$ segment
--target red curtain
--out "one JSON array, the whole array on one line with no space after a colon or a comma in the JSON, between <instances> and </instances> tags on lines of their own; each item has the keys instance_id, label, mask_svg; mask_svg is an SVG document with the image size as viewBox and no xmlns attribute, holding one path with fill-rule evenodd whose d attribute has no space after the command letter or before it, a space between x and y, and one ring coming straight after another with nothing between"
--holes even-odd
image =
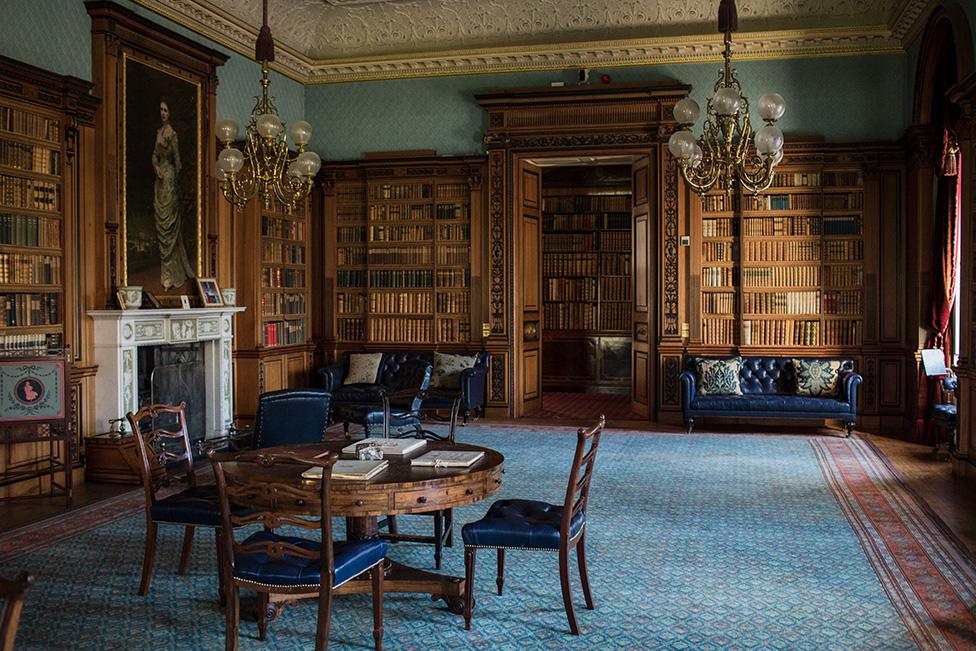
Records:
<instances>
[{"instance_id":1,"label":"red curtain","mask_svg":"<svg viewBox=\"0 0 976 651\"><path fill-rule=\"evenodd\" d=\"M954 133L947 128L944 132L940 171L937 187L933 237L934 253L932 259L928 332L925 348L942 348L947 366L951 364L952 345L950 327L957 289L956 282L960 251L959 220L961 189L959 150L958 141ZM919 417L916 423L916 440L928 443L934 442L934 426L931 416L932 405L943 401L940 379L929 379L920 371L920 385Z\"/></svg>"}]
</instances>

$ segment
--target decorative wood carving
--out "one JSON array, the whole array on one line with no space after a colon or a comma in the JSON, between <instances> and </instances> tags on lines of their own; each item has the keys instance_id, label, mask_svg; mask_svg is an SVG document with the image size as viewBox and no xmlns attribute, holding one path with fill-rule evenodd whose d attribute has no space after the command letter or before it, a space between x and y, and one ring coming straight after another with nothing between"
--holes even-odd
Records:
<instances>
[{"instance_id":1,"label":"decorative wood carving","mask_svg":"<svg viewBox=\"0 0 976 651\"><path fill-rule=\"evenodd\" d=\"M506 404L505 377L505 358L503 355L495 354L490 357L490 387L489 402Z\"/></svg>"},{"instance_id":2,"label":"decorative wood carving","mask_svg":"<svg viewBox=\"0 0 976 651\"><path fill-rule=\"evenodd\" d=\"M674 355L668 354L661 356L662 368L661 372L662 376L661 383L661 405L667 407L680 407L679 388L679 380L681 361L681 355Z\"/></svg>"},{"instance_id":3,"label":"decorative wood carving","mask_svg":"<svg viewBox=\"0 0 976 651\"><path fill-rule=\"evenodd\" d=\"M505 291L505 195L504 191L506 170L504 151L489 151L489 247L490 315L492 335L502 335L506 334L505 317L506 298Z\"/></svg>"},{"instance_id":4,"label":"decorative wood carving","mask_svg":"<svg viewBox=\"0 0 976 651\"><path fill-rule=\"evenodd\" d=\"M679 332L678 318L679 286L678 250L678 185L677 162L673 156L667 155L663 182L664 190L664 233L662 245L663 251L662 316L663 336L677 336Z\"/></svg>"}]
</instances>

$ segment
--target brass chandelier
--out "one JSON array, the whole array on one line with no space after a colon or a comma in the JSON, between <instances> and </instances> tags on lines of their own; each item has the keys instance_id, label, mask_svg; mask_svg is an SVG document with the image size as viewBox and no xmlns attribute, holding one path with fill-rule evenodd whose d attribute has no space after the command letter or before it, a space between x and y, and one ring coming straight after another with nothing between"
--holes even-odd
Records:
<instances>
[{"instance_id":1,"label":"brass chandelier","mask_svg":"<svg viewBox=\"0 0 976 651\"><path fill-rule=\"evenodd\" d=\"M286 139L286 126L279 117L269 92L269 63L274 60L274 44L268 23L268 1L263 2L263 24L257 40L255 57L262 65L262 93L253 109L245 132L243 153L233 145L240 130L237 123L229 118L219 120L216 125L217 138L224 144L217 161L217 177L226 200L238 206L243 206L256 195L260 195L265 207L270 209L273 198L292 209L309 195L315 175L321 167L321 159L317 154L305 148L312 135L312 126L306 121L294 121L287 129L287 136L297 149L297 153L291 154Z\"/></svg>"},{"instance_id":2,"label":"brass chandelier","mask_svg":"<svg viewBox=\"0 0 976 651\"><path fill-rule=\"evenodd\" d=\"M700 106L692 98L685 98L676 103L673 110L674 118L682 127L669 138L669 150L679 163L682 175L691 188L703 195L716 185L731 196L737 182L748 192L756 194L770 188L774 175L773 168L783 159L783 132L774 123L785 113L785 102L778 93L764 94L758 102L758 112L767 125L754 132L749 119L749 102L742 92L732 64L732 33L738 29L735 0L721 0L719 11L719 32L724 34L724 66L714 87L714 94L707 101L706 116L702 134L696 141L691 129L700 115Z\"/></svg>"}]
</instances>

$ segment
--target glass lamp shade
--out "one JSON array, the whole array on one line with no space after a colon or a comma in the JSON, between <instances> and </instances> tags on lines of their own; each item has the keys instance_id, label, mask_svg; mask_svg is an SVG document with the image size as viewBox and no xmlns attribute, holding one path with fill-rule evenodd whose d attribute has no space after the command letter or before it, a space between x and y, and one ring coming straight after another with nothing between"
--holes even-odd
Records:
<instances>
[{"instance_id":1,"label":"glass lamp shade","mask_svg":"<svg viewBox=\"0 0 976 651\"><path fill-rule=\"evenodd\" d=\"M304 176L303 167L299 165L297 161L294 161L288 165L287 170L287 175L290 177L300 178Z\"/></svg>"},{"instance_id":2,"label":"glass lamp shade","mask_svg":"<svg viewBox=\"0 0 976 651\"><path fill-rule=\"evenodd\" d=\"M729 87L721 87L714 95L711 100L712 106L715 111L718 115L733 115L738 111L740 104L740 97L739 93L735 88Z\"/></svg>"},{"instance_id":3,"label":"glass lamp shade","mask_svg":"<svg viewBox=\"0 0 976 651\"><path fill-rule=\"evenodd\" d=\"M689 162L690 166L694 169L700 166L702 162L703 156L703 151L701 147L696 143L695 143L693 152L690 158Z\"/></svg>"},{"instance_id":4,"label":"glass lamp shade","mask_svg":"<svg viewBox=\"0 0 976 651\"><path fill-rule=\"evenodd\" d=\"M228 118L225 118L218 121L215 126L217 136L220 141L221 142L226 144L232 142L236 139L239 132L238 124L232 119Z\"/></svg>"},{"instance_id":5,"label":"glass lamp shade","mask_svg":"<svg viewBox=\"0 0 976 651\"><path fill-rule=\"evenodd\" d=\"M237 173L243 167L244 161L242 152L235 148L228 148L221 151L219 155L217 164L219 169L229 174Z\"/></svg>"},{"instance_id":6,"label":"glass lamp shade","mask_svg":"<svg viewBox=\"0 0 976 651\"><path fill-rule=\"evenodd\" d=\"M265 138L275 138L281 131L283 126L279 117L272 113L267 113L258 116L255 121L255 126L259 134Z\"/></svg>"},{"instance_id":7,"label":"glass lamp shade","mask_svg":"<svg viewBox=\"0 0 976 651\"><path fill-rule=\"evenodd\" d=\"M688 130L678 130L669 139L668 145L670 153L676 158L681 159L690 159L695 151L696 143L693 134Z\"/></svg>"},{"instance_id":8,"label":"glass lamp shade","mask_svg":"<svg viewBox=\"0 0 976 651\"><path fill-rule=\"evenodd\" d=\"M783 149L780 149L775 152L771 154L767 153L760 153L759 155L762 160L766 160L771 157L772 159L772 166L776 166L782 161L784 154Z\"/></svg>"},{"instance_id":9,"label":"glass lamp shade","mask_svg":"<svg viewBox=\"0 0 976 651\"><path fill-rule=\"evenodd\" d=\"M673 111L674 118L678 123L683 125L695 123L700 114L700 108L695 100L688 98L684 98L675 104Z\"/></svg>"},{"instance_id":10,"label":"glass lamp shade","mask_svg":"<svg viewBox=\"0 0 976 651\"><path fill-rule=\"evenodd\" d=\"M311 124L303 120L299 120L291 123L288 128L288 135L292 142L297 145L306 145L309 141L313 133L313 129Z\"/></svg>"},{"instance_id":11,"label":"glass lamp shade","mask_svg":"<svg viewBox=\"0 0 976 651\"><path fill-rule=\"evenodd\" d=\"M319 170L321 166L321 159L315 152L307 151L299 155L293 164L297 166L305 176L314 176Z\"/></svg>"},{"instance_id":12,"label":"glass lamp shade","mask_svg":"<svg viewBox=\"0 0 976 651\"><path fill-rule=\"evenodd\" d=\"M778 127L771 125L767 125L760 129L755 133L754 140L757 152L760 154L771 154L782 148L784 140L783 133Z\"/></svg>"},{"instance_id":13,"label":"glass lamp shade","mask_svg":"<svg viewBox=\"0 0 976 651\"><path fill-rule=\"evenodd\" d=\"M222 182L228 178L228 174L225 170L220 167L220 163L218 159L218 164L215 171L215 176L218 182Z\"/></svg>"},{"instance_id":14,"label":"glass lamp shade","mask_svg":"<svg viewBox=\"0 0 976 651\"><path fill-rule=\"evenodd\" d=\"M782 96L776 93L772 93L764 95L759 99L758 110L763 120L770 121L774 121L780 119L785 112L785 101Z\"/></svg>"}]
</instances>

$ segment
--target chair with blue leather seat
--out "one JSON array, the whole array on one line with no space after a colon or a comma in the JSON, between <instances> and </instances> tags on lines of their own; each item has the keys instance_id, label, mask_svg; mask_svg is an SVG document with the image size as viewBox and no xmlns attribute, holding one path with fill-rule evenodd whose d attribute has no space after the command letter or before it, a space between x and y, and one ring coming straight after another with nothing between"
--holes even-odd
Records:
<instances>
[{"instance_id":1,"label":"chair with blue leather seat","mask_svg":"<svg viewBox=\"0 0 976 651\"><path fill-rule=\"evenodd\" d=\"M932 406L932 413L935 425L941 432L947 432L947 445L950 453L955 452L958 427L958 410L955 398L958 388L958 377L954 375L946 375L941 380L943 392L948 396L951 402L937 403Z\"/></svg>"},{"instance_id":2,"label":"chair with blue leather seat","mask_svg":"<svg viewBox=\"0 0 976 651\"><path fill-rule=\"evenodd\" d=\"M207 452L215 467L224 531L238 531L237 536L249 535L238 543L233 533L223 538L222 571L228 592L226 611L226 650L236 651L239 625L239 592L241 588L258 591L260 601L258 624L260 639L265 639L267 622L264 616L269 599L284 600L295 595L318 593L318 618L315 647L317 651L327 648L333 591L346 582L368 572L371 579L373 610L373 634L375 650L381 651L383 630L382 616L384 563L388 542L375 538L344 541L332 541L330 498L331 471L337 457L306 459L294 454L258 450L245 452ZM304 469L321 468L321 481L296 481ZM312 537L290 535L277 531L284 526L318 532Z\"/></svg>"},{"instance_id":3,"label":"chair with blue leather seat","mask_svg":"<svg viewBox=\"0 0 976 651\"><path fill-rule=\"evenodd\" d=\"M421 434L423 430L420 419L420 411L424 393L429 387L432 365L425 360L409 360L400 366L397 372L388 383L378 387L361 402L335 404L334 421L343 423L346 439L350 438L349 427L350 423L362 425L366 438L380 428L383 437L389 436L391 430L408 435L414 433Z\"/></svg>"},{"instance_id":4,"label":"chair with blue leather seat","mask_svg":"<svg viewBox=\"0 0 976 651\"><path fill-rule=\"evenodd\" d=\"M171 524L185 527L183 543L178 573L186 574L195 527L215 528L218 552L221 522L218 497L215 485L197 486L189 437L186 426L185 403L177 405L148 405L133 413L129 412L126 417L130 425L140 453L140 472L144 489L147 525L142 573L139 594L145 596L150 588L158 524ZM184 482L188 486L183 490L163 497L159 495L161 488Z\"/></svg>"},{"instance_id":5,"label":"chair with blue leather seat","mask_svg":"<svg viewBox=\"0 0 976 651\"><path fill-rule=\"evenodd\" d=\"M278 391L262 393L259 397L258 409L255 420L254 443L255 448L263 448L281 445L312 443L323 441L331 413L331 394L327 391L319 389L286 389Z\"/></svg>"},{"instance_id":6,"label":"chair with blue leather seat","mask_svg":"<svg viewBox=\"0 0 976 651\"><path fill-rule=\"evenodd\" d=\"M590 487L595 465L596 454L606 419L602 415L598 423L589 429L580 428L577 433L576 448L565 497L561 505L531 500L511 499L499 500L492 504L484 518L464 525L462 532L465 548L465 601L463 611L466 629L470 629L474 599L474 573L477 548L497 549L497 593L503 594L505 549L550 551L559 553L560 580L564 605L572 635L578 635L579 631L572 601L569 578L569 552L575 548L577 553L578 567L587 610L595 608L589 585L585 556L586 519Z\"/></svg>"}]
</instances>

